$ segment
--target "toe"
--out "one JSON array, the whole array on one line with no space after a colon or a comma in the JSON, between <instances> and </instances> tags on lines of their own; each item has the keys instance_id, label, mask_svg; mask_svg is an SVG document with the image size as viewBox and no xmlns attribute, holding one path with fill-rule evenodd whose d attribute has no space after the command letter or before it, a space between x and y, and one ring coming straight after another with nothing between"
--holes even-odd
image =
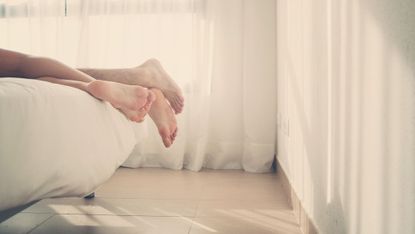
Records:
<instances>
[{"instance_id":1,"label":"toe","mask_svg":"<svg viewBox=\"0 0 415 234\"><path fill-rule=\"evenodd\" d=\"M184 102L183 102L179 100L177 100L177 104L181 107L183 107L184 106Z\"/></svg>"},{"instance_id":2,"label":"toe","mask_svg":"<svg viewBox=\"0 0 415 234\"><path fill-rule=\"evenodd\" d=\"M136 118L138 120L135 122L140 122L140 123L144 121L145 117L145 113L144 115L141 115Z\"/></svg>"},{"instance_id":3,"label":"toe","mask_svg":"<svg viewBox=\"0 0 415 234\"><path fill-rule=\"evenodd\" d=\"M154 102L154 100L152 99L148 99L146 103L143 107L139 109L139 111L143 111L148 112L151 108L151 107Z\"/></svg>"},{"instance_id":4,"label":"toe","mask_svg":"<svg viewBox=\"0 0 415 234\"><path fill-rule=\"evenodd\" d=\"M169 147L172 143L172 142L170 138L169 130L167 129L161 129L159 132L161 136L163 143L166 147Z\"/></svg>"},{"instance_id":5,"label":"toe","mask_svg":"<svg viewBox=\"0 0 415 234\"><path fill-rule=\"evenodd\" d=\"M168 137L164 138L163 139L162 137L163 143L167 148L171 146L172 142L170 138Z\"/></svg>"},{"instance_id":6,"label":"toe","mask_svg":"<svg viewBox=\"0 0 415 234\"><path fill-rule=\"evenodd\" d=\"M143 110L141 111L140 111L137 113L138 119L144 119L145 115L146 116L148 112L147 110Z\"/></svg>"},{"instance_id":7,"label":"toe","mask_svg":"<svg viewBox=\"0 0 415 234\"><path fill-rule=\"evenodd\" d=\"M147 103L145 106L139 109L139 112L148 112L149 111L151 107L151 103Z\"/></svg>"},{"instance_id":8,"label":"toe","mask_svg":"<svg viewBox=\"0 0 415 234\"><path fill-rule=\"evenodd\" d=\"M182 108L180 106L176 106L175 111L176 114L180 114L182 112Z\"/></svg>"},{"instance_id":9,"label":"toe","mask_svg":"<svg viewBox=\"0 0 415 234\"><path fill-rule=\"evenodd\" d=\"M181 113L182 109L180 105L176 102L175 101L171 103L173 104L171 105L175 113L177 114Z\"/></svg>"},{"instance_id":10,"label":"toe","mask_svg":"<svg viewBox=\"0 0 415 234\"><path fill-rule=\"evenodd\" d=\"M132 121L137 122L142 122L143 118L144 117L142 117L138 114L134 114L131 118Z\"/></svg>"},{"instance_id":11,"label":"toe","mask_svg":"<svg viewBox=\"0 0 415 234\"><path fill-rule=\"evenodd\" d=\"M171 142L173 142L175 140L177 133L177 128L173 130L171 136Z\"/></svg>"},{"instance_id":12,"label":"toe","mask_svg":"<svg viewBox=\"0 0 415 234\"><path fill-rule=\"evenodd\" d=\"M184 103L184 99L181 97L176 97L177 104L178 103L181 105L185 104Z\"/></svg>"},{"instance_id":13,"label":"toe","mask_svg":"<svg viewBox=\"0 0 415 234\"><path fill-rule=\"evenodd\" d=\"M128 119L134 122L139 122L139 118L135 116L131 117Z\"/></svg>"}]
</instances>

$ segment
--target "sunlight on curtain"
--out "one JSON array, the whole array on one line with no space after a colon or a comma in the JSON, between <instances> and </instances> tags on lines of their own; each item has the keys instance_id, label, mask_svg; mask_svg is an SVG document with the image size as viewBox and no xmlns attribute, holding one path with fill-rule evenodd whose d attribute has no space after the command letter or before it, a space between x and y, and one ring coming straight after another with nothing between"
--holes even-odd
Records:
<instances>
[{"instance_id":1,"label":"sunlight on curtain","mask_svg":"<svg viewBox=\"0 0 415 234\"><path fill-rule=\"evenodd\" d=\"M169 150L163 147L156 128L150 119L136 126L138 146L124 165L134 167L154 166L177 169L186 168L199 171L202 167L212 168L243 169L256 172L269 171L273 160L275 145L275 52L275 12L274 1L234 0L223 1L213 0L105 0L61 0L22 0L20 1L0 1L0 47L32 54L52 57L75 67L92 67L105 68L137 66L149 58L157 58L183 89L186 101L184 113L177 116L179 131L179 135L174 145Z\"/></svg>"}]
</instances>

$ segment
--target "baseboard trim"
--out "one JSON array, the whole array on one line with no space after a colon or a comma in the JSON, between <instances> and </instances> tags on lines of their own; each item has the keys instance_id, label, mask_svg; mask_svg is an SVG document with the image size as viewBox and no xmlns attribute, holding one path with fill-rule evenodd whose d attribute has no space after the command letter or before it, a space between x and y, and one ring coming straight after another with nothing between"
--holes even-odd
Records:
<instances>
[{"instance_id":1,"label":"baseboard trim","mask_svg":"<svg viewBox=\"0 0 415 234\"><path fill-rule=\"evenodd\" d=\"M275 161L276 163L276 172L281 180L284 192L285 192L288 198L290 204L293 209L295 216L297 220L300 225L301 231L305 234L319 234L318 230L314 224L305 210L300 200L299 200L297 195L292 187L284 170L281 166L277 158Z\"/></svg>"}]
</instances>

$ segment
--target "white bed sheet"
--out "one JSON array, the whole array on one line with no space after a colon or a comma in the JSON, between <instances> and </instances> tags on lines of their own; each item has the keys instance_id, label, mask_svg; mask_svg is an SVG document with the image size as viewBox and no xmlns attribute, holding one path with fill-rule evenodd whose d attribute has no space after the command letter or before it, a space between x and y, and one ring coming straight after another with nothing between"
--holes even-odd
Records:
<instances>
[{"instance_id":1,"label":"white bed sheet","mask_svg":"<svg viewBox=\"0 0 415 234\"><path fill-rule=\"evenodd\" d=\"M133 123L129 121L118 111L109 104L99 101L83 91L69 87L49 83L44 81L12 78L0 78L0 210L2 210L43 198L69 196L83 196L93 191L98 186L109 178L120 165L126 160L136 143Z\"/></svg>"}]
</instances>

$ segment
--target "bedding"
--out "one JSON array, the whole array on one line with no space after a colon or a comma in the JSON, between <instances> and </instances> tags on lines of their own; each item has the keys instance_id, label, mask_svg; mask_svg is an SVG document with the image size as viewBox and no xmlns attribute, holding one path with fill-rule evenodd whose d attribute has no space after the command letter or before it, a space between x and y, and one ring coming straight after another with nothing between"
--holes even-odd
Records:
<instances>
[{"instance_id":1,"label":"bedding","mask_svg":"<svg viewBox=\"0 0 415 234\"><path fill-rule=\"evenodd\" d=\"M122 114L108 103L99 101L83 91L73 88L37 80L10 78L0 78L0 211L40 199L52 197L75 196L84 196L95 190L98 186L109 178L122 163L126 160L136 143L136 135L134 129L133 122L128 121Z\"/></svg>"}]
</instances>

